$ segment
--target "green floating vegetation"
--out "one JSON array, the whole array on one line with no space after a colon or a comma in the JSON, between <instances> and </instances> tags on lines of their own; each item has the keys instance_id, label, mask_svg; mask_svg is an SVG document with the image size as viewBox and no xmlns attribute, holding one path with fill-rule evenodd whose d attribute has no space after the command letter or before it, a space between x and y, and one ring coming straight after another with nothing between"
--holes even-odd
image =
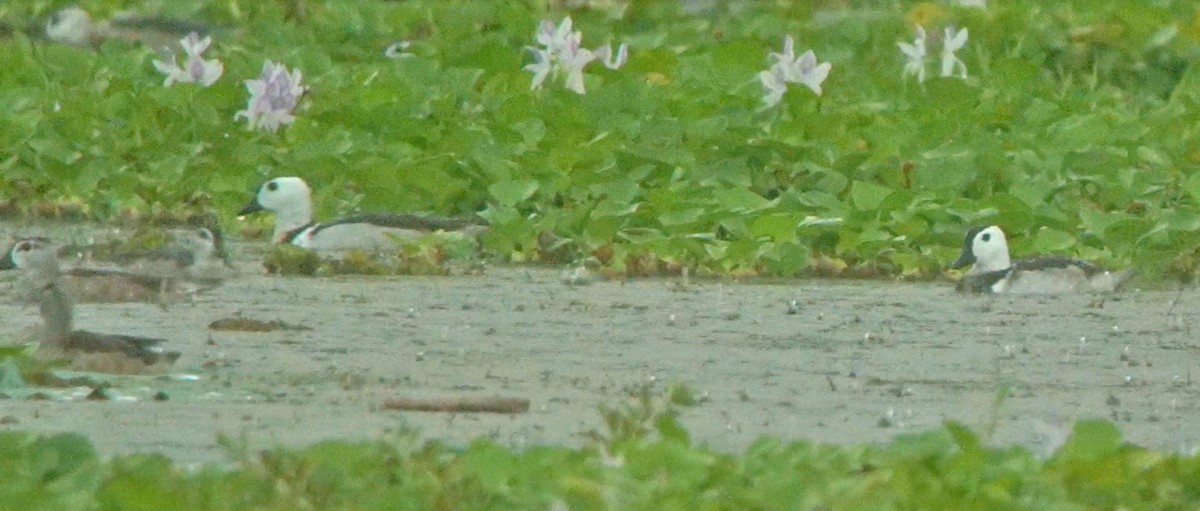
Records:
<instances>
[{"instance_id":1,"label":"green floating vegetation","mask_svg":"<svg viewBox=\"0 0 1200 511\"><path fill-rule=\"evenodd\" d=\"M37 356L38 344L0 344L0 397L4 398L25 397L35 392L35 387L65 387L81 385L96 385L101 384L96 379L84 377L70 378L62 378L55 372L68 366L66 361L48 357Z\"/></svg>"},{"instance_id":2,"label":"green floating vegetation","mask_svg":"<svg viewBox=\"0 0 1200 511\"><path fill-rule=\"evenodd\" d=\"M543 258L538 236L553 233L567 261L595 255L616 273L682 265L721 273L784 276L814 274L935 276L953 259L968 225L1001 223L1018 255L1050 252L1139 267L1145 278L1190 277L1200 263L1200 65L1200 17L1194 2L1107 0L1002 0L977 8L949 1L816 2L809 0L695 2L701 12L687 12L679 1L538 2L499 0L172 2L82 0L77 3L101 21L124 12L196 21L214 28L204 59L219 60L225 73L210 86L181 82L168 87L152 64L160 49L115 36L84 48L47 43L37 34L61 2L13 2L0 8L0 68L0 197L0 213L109 220L194 211L217 211L227 223L266 176L299 175L315 187L318 219L360 210L480 214L494 226L483 242L487 250L517 263ZM556 74L531 90L537 24L569 16L589 49L627 43L629 59L619 70L592 63L571 91ZM302 72L304 88L291 124L272 132L251 129L234 114L247 108L247 86L268 60ZM788 35L832 67L819 95L796 82L769 108L761 78ZM913 43L918 24L927 32L927 78L920 82L897 43ZM947 29L970 31L945 77L938 72Z\"/></svg>"},{"instance_id":3,"label":"green floating vegetation","mask_svg":"<svg viewBox=\"0 0 1200 511\"><path fill-rule=\"evenodd\" d=\"M395 238L395 249L374 251L352 250L329 257L323 257L316 252L288 244L273 245L266 253L263 264L268 273L283 275L316 276L347 275L446 275L456 271L475 273L482 272L481 262L478 257L478 240L460 233L446 233L438 232L412 239Z\"/></svg>"},{"instance_id":4,"label":"green floating vegetation","mask_svg":"<svg viewBox=\"0 0 1200 511\"><path fill-rule=\"evenodd\" d=\"M264 257L263 266L269 274L310 276L316 275L322 263L321 257L314 251L304 249L291 244L272 245Z\"/></svg>"},{"instance_id":5,"label":"green floating vegetation","mask_svg":"<svg viewBox=\"0 0 1200 511\"><path fill-rule=\"evenodd\" d=\"M677 418L676 406L691 401L688 392L671 392L678 404L657 402L643 389L642 399L604 412L607 429L582 448L542 446L516 450L482 439L458 448L434 441L421 442L412 431L375 441L325 441L302 449L274 449L253 453L237 440L221 437L231 462L183 468L162 455L138 454L101 459L85 435L0 432L0 509L169 509L188 510L284 509L627 510L764 510L825 509L874 511L882 509L995 510L1194 509L1200 498L1200 456L1156 452L1124 443L1115 425L1099 420L1078 422L1066 442L1048 459L1040 459L1021 447L989 447L965 426L949 422L943 429L900 437L888 445L840 446L762 438L740 453L721 453L695 444Z\"/></svg>"}]
</instances>

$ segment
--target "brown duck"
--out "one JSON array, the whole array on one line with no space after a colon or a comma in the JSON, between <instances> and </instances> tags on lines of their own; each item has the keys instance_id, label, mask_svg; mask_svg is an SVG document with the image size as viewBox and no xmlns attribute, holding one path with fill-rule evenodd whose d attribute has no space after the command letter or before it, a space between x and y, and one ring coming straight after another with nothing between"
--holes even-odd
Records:
<instances>
[{"instance_id":1,"label":"brown duck","mask_svg":"<svg viewBox=\"0 0 1200 511\"><path fill-rule=\"evenodd\" d=\"M38 304L43 324L40 331L40 347L62 352L68 356L82 354L111 354L138 361L147 366L172 363L181 355L177 352L165 352L159 346L164 340L124 335L105 334L73 329L73 306L70 296L60 283L60 272L55 251L46 238L25 238L17 241L0 263L0 270L20 269L25 273L20 292L24 301Z\"/></svg>"}]
</instances>

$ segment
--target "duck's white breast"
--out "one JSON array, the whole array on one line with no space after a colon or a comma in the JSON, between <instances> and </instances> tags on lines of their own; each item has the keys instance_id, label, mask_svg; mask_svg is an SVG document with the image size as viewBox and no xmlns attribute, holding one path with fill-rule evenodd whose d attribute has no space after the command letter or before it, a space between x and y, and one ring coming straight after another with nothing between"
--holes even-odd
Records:
<instances>
[{"instance_id":1,"label":"duck's white breast","mask_svg":"<svg viewBox=\"0 0 1200 511\"><path fill-rule=\"evenodd\" d=\"M315 250L350 250L354 249L371 250L389 249L396 246L395 238L406 239L414 239L424 234L423 231L385 227L367 223L339 223L326 226L316 226L310 227L293 239L293 244L305 248Z\"/></svg>"},{"instance_id":2,"label":"duck's white breast","mask_svg":"<svg viewBox=\"0 0 1200 511\"><path fill-rule=\"evenodd\" d=\"M998 293L1021 294L1060 294L1090 291L1087 285L1088 280L1083 270L1075 266L1059 268L1048 268L1030 271L1014 271L1008 277L997 282L993 287L993 291Z\"/></svg>"}]
</instances>

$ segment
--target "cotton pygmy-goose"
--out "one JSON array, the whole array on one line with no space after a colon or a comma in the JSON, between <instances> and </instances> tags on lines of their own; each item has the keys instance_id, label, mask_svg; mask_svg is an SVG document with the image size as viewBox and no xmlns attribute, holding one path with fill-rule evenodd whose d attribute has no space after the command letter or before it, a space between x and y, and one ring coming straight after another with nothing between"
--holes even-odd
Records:
<instances>
[{"instance_id":1,"label":"cotton pygmy-goose","mask_svg":"<svg viewBox=\"0 0 1200 511\"><path fill-rule=\"evenodd\" d=\"M1060 256L1042 256L1012 261L1004 232L996 225L972 227L966 234L961 255L952 265L955 269L973 265L957 284L957 290L972 292L1022 294L1055 294L1084 292L1107 293L1118 291L1135 273L1132 269L1111 271L1086 261Z\"/></svg>"},{"instance_id":2,"label":"cotton pygmy-goose","mask_svg":"<svg viewBox=\"0 0 1200 511\"><path fill-rule=\"evenodd\" d=\"M473 236L486 231L487 227L480 217L441 217L411 214L389 213L364 214L324 223L314 223L311 189L303 179L296 177L277 177L261 185L252 201L239 213L245 215L265 210L274 213L276 217L272 243L290 243L303 248L318 250L384 249L396 246L393 238L410 239L435 231L456 231Z\"/></svg>"},{"instance_id":3,"label":"cotton pygmy-goose","mask_svg":"<svg viewBox=\"0 0 1200 511\"><path fill-rule=\"evenodd\" d=\"M70 356L82 354L112 354L136 361L147 366L173 363L179 356L179 352L165 352L158 346L163 340L125 335L105 334L73 329L73 307L71 298L60 284L60 271L55 250L45 238L27 238L18 241L0 264L0 268L5 270L18 269L23 271L26 277L22 282L21 294L25 301L38 304L42 322L39 334L41 347Z\"/></svg>"}]
</instances>

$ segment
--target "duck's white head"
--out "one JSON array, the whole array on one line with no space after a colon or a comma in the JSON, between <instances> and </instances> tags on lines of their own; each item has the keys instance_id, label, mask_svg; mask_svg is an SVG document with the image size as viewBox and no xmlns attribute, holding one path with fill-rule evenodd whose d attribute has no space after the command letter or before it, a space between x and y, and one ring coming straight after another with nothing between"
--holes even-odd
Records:
<instances>
[{"instance_id":1,"label":"duck's white head","mask_svg":"<svg viewBox=\"0 0 1200 511\"><path fill-rule=\"evenodd\" d=\"M59 271L56 251L47 238L25 238L19 240L10 248L5 257L0 263L0 269L6 270L17 269L50 278L58 277Z\"/></svg>"},{"instance_id":2,"label":"duck's white head","mask_svg":"<svg viewBox=\"0 0 1200 511\"><path fill-rule=\"evenodd\" d=\"M979 273L1006 270L1011 267L1010 255L1005 235L997 225L972 227L966 234L962 252L959 258L953 263L952 267L958 269L973 263L972 273Z\"/></svg>"},{"instance_id":3,"label":"duck's white head","mask_svg":"<svg viewBox=\"0 0 1200 511\"><path fill-rule=\"evenodd\" d=\"M75 46L85 46L91 43L95 34L95 26L88 12L76 6L69 6L58 11L51 15L45 26L45 35L52 41Z\"/></svg>"},{"instance_id":4,"label":"duck's white head","mask_svg":"<svg viewBox=\"0 0 1200 511\"><path fill-rule=\"evenodd\" d=\"M243 208L239 214L244 215L264 210L272 212L276 215L276 220L274 241L279 242L282 235L311 223L313 214L311 190L303 179L289 176L273 178L260 186L255 196L248 205Z\"/></svg>"}]
</instances>

